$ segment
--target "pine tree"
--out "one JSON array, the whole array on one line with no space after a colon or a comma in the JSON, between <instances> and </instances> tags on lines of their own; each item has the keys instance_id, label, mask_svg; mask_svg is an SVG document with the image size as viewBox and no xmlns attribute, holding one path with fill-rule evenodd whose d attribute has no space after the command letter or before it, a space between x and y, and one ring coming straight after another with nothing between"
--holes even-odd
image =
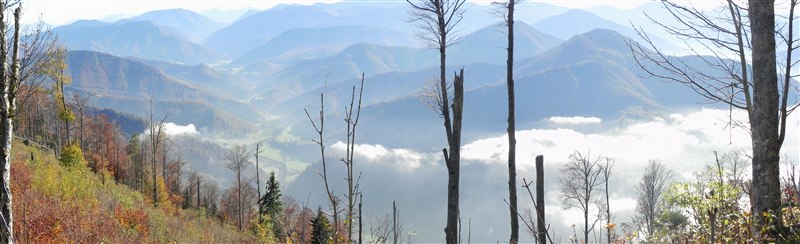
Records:
<instances>
[{"instance_id":1,"label":"pine tree","mask_svg":"<svg viewBox=\"0 0 800 244\"><path fill-rule=\"evenodd\" d=\"M280 239L283 239L283 230L281 226L278 222L281 212L282 214L283 208L282 203L280 199L281 197L280 186L276 179L274 172L271 172L270 177L267 183L266 190L265 194L259 200L259 205L262 212L258 214L264 215L268 215L271 222L274 235Z\"/></svg>"},{"instance_id":2,"label":"pine tree","mask_svg":"<svg viewBox=\"0 0 800 244\"><path fill-rule=\"evenodd\" d=\"M311 244L326 244L331 242L331 229L330 224L327 218L322 211L321 208L318 208L317 216L311 221L312 229L312 235Z\"/></svg>"}]
</instances>

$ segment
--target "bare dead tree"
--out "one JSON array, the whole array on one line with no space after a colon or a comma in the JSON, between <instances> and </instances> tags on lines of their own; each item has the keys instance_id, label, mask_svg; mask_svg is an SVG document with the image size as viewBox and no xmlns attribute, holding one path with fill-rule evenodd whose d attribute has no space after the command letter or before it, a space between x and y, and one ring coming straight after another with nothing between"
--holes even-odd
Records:
<instances>
[{"instance_id":1,"label":"bare dead tree","mask_svg":"<svg viewBox=\"0 0 800 244\"><path fill-rule=\"evenodd\" d=\"M687 43L687 47L708 67L714 70L716 74L707 73L681 59L664 54L654 45L643 31L638 32L645 40L647 49L635 43L629 44L639 66L651 76L684 84L702 96L713 102L719 102L747 111L749 125L730 119L732 124L748 128L751 134L753 153L752 163L753 181L752 188L753 200L752 209L754 221L753 231L760 239L762 227L768 224L775 230L781 230L779 153L785 138L786 118L798 105L787 106L793 67L798 63L792 57L792 52L798 48L793 26L795 20L794 11L799 1L790 0L786 26L776 28L775 21L776 17L774 1L748 0L747 8L732 0L728 0L725 17L716 17L711 13L667 1L661 1L665 8L678 23L676 27L660 24L669 34L693 41L694 46ZM776 52L779 44L776 39L780 40L785 47L785 61L782 65L777 63ZM772 239L778 238L778 231L764 233ZM772 223L767 223L763 213L773 214ZM780 78L777 72L779 64L783 73ZM748 61L752 61L748 70Z\"/></svg>"},{"instance_id":2,"label":"bare dead tree","mask_svg":"<svg viewBox=\"0 0 800 244\"><path fill-rule=\"evenodd\" d=\"M514 211L522 221L526 228L529 234L533 236L536 243L544 244L548 242L554 243L550 236L549 231L549 225L545 225L545 221L544 212L540 210L545 205L539 202L537 198L536 199L530 188L533 182L529 182L523 177L523 186L527 191L531 200L533 203L536 214L535 219L532 215L531 211L527 210L527 217L522 215L519 211ZM537 189L537 195L539 195L538 191Z\"/></svg>"},{"instance_id":3,"label":"bare dead tree","mask_svg":"<svg viewBox=\"0 0 800 244\"><path fill-rule=\"evenodd\" d=\"M88 107L90 97L86 96L82 96L78 93L73 93L73 102L75 105L76 111L78 112L79 134L78 136L80 141L79 143L81 150L85 150L84 125L84 116L86 115L86 111Z\"/></svg>"},{"instance_id":4,"label":"bare dead tree","mask_svg":"<svg viewBox=\"0 0 800 244\"><path fill-rule=\"evenodd\" d=\"M220 190L219 186L217 182L211 179L203 181L202 180L201 189L205 189L202 192L202 199L201 204L206 210L207 216L212 216L217 214L218 210L217 202L220 197Z\"/></svg>"},{"instance_id":5,"label":"bare dead tree","mask_svg":"<svg viewBox=\"0 0 800 244\"><path fill-rule=\"evenodd\" d=\"M37 89L42 88L43 84L47 77L44 71L48 66L54 62L55 57L51 55L58 46L58 37L41 19L31 30L20 33L19 48L20 55L19 60L19 66L20 70L19 77L18 89L20 93L32 94ZM28 96L23 97L19 97L19 110L14 110L17 112L24 110L27 103ZM3 5L5 10L9 9L12 5L21 1L4 1ZM7 47L9 51L13 52L13 47Z\"/></svg>"},{"instance_id":6,"label":"bare dead tree","mask_svg":"<svg viewBox=\"0 0 800 244\"><path fill-rule=\"evenodd\" d=\"M181 180L183 172L183 168L189 162L183 158L183 154L179 152L176 152L174 157L169 164L170 178L171 186L173 192L178 193L181 188Z\"/></svg>"},{"instance_id":7,"label":"bare dead tree","mask_svg":"<svg viewBox=\"0 0 800 244\"><path fill-rule=\"evenodd\" d=\"M611 171L615 164L615 160L611 158L606 158L605 165L601 165L601 168L604 187L605 201L605 208L606 228L607 242L612 243L613 241L612 230L611 226L613 225L611 220L612 216L610 211L609 186L609 180L611 175Z\"/></svg>"},{"instance_id":8,"label":"bare dead tree","mask_svg":"<svg viewBox=\"0 0 800 244\"><path fill-rule=\"evenodd\" d=\"M659 160L650 160L638 185L638 194L635 218L642 222L643 225L640 231L645 234L645 240L648 240L656 231L657 224L657 219L663 212L663 195L666 191L673 178L673 174L671 170L667 169Z\"/></svg>"},{"instance_id":9,"label":"bare dead tree","mask_svg":"<svg viewBox=\"0 0 800 244\"><path fill-rule=\"evenodd\" d=\"M603 182L601 174L602 172L599 162L600 158L591 161L588 154L584 157L581 153L577 151L570 155L569 161L561 169L562 176L560 179L560 197L563 205L567 208L576 208L583 212L584 220L584 226L583 230L584 238L584 242L588 242L589 233L592 232L596 224L601 218L596 218L592 224L589 223L589 213L591 204L597 201L597 197L596 193Z\"/></svg>"},{"instance_id":10,"label":"bare dead tree","mask_svg":"<svg viewBox=\"0 0 800 244\"><path fill-rule=\"evenodd\" d=\"M149 131L150 142L151 148L151 157L153 193L153 203L154 207L158 207L158 201L157 172L157 159L158 151L164 132L164 124L167 118L168 118L168 114L163 116L160 121L154 121L154 107L152 99L150 101Z\"/></svg>"},{"instance_id":11,"label":"bare dead tree","mask_svg":"<svg viewBox=\"0 0 800 244\"><path fill-rule=\"evenodd\" d=\"M370 219L369 229L370 235L370 243L389 243L389 237L392 236L393 230L390 215L387 215L381 216L372 216Z\"/></svg>"},{"instance_id":12,"label":"bare dead tree","mask_svg":"<svg viewBox=\"0 0 800 244\"><path fill-rule=\"evenodd\" d=\"M530 189L530 183L523 181L531 199L535 204L534 206L536 210L537 220L536 222L538 243L542 244L546 243L545 237L553 243L548 232L548 228L546 224L546 208L544 193L544 158L542 154L535 157L536 177L536 196L535 201ZM533 223L532 219L530 223Z\"/></svg>"},{"instance_id":13,"label":"bare dead tree","mask_svg":"<svg viewBox=\"0 0 800 244\"><path fill-rule=\"evenodd\" d=\"M721 166L726 169L724 177L726 182L731 185L740 188L744 194L750 195L751 190L749 182L752 181L747 179L746 172L750 167L749 157L744 150L733 150L720 155Z\"/></svg>"},{"instance_id":14,"label":"bare dead tree","mask_svg":"<svg viewBox=\"0 0 800 244\"><path fill-rule=\"evenodd\" d=\"M416 1L406 0L411 7L411 21L417 24L417 37L429 47L439 49L440 67L438 93L435 104L440 105L434 109L443 117L449 148L449 156L447 148L443 149L445 159L448 171L448 206L445 233L446 243L451 244L458 242L458 216L459 210L458 195L461 134L461 121L463 105L463 68L461 72L461 76L457 75L454 84L453 118L450 117L450 98L448 94L448 83L446 79L446 51L447 47L457 43L459 39L454 30L457 25L462 19L464 0L426 0Z\"/></svg>"},{"instance_id":15,"label":"bare dead tree","mask_svg":"<svg viewBox=\"0 0 800 244\"><path fill-rule=\"evenodd\" d=\"M326 161L324 139L324 93L320 93L320 100L319 123L318 125L311 117L306 108L304 110L308 118L319 137L319 139L312 139L320 148L322 167L323 172L319 175L322 177L326 192L333 211L332 215L334 224L333 225L334 236L339 236L339 213L338 204L339 200L329 186Z\"/></svg>"},{"instance_id":16,"label":"bare dead tree","mask_svg":"<svg viewBox=\"0 0 800 244\"><path fill-rule=\"evenodd\" d=\"M249 164L249 160L247 160L249 153L246 147L242 145L234 145L225 156L227 162L225 166L235 174L236 179L237 215L237 226L240 232L242 231L243 225L243 210L244 208L242 198L242 190L249 182L243 182L244 174Z\"/></svg>"},{"instance_id":17,"label":"bare dead tree","mask_svg":"<svg viewBox=\"0 0 800 244\"><path fill-rule=\"evenodd\" d=\"M253 152L255 160L255 165L257 189L257 197L260 202L261 196L261 192L260 177L259 170L260 172L259 163L259 153L261 152L260 147L260 145L263 140L259 140L256 144L256 147L254 152ZM264 211L261 204L258 204L258 223L262 223L262 215Z\"/></svg>"},{"instance_id":18,"label":"bare dead tree","mask_svg":"<svg viewBox=\"0 0 800 244\"><path fill-rule=\"evenodd\" d=\"M362 72L360 87L358 93L358 103L354 106L356 91L356 85L352 87L350 107L345 107L345 121L347 129L346 154L345 158L339 159L345 164L347 171L346 179L348 186L348 191L346 195L348 200L346 221L347 235L348 241L352 242L353 222L353 210L359 194L359 179L354 179L354 167L353 160L355 148L356 129L359 121L362 102L364 79L364 75ZM355 109L355 118L354 115L354 107Z\"/></svg>"},{"instance_id":19,"label":"bare dead tree","mask_svg":"<svg viewBox=\"0 0 800 244\"><path fill-rule=\"evenodd\" d=\"M392 210L392 230L391 228L392 234L392 239L394 244L398 244L401 237L402 236L400 236L403 230L403 224L400 220L400 215L396 205L396 201L393 201Z\"/></svg>"},{"instance_id":20,"label":"bare dead tree","mask_svg":"<svg viewBox=\"0 0 800 244\"><path fill-rule=\"evenodd\" d=\"M515 6L521 0L509 0L505 2L493 2L494 5L499 6L498 13L502 17L507 28L507 63L506 76L508 104L507 131L509 148L508 149L508 172L509 176L508 180L510 221L511 231L509 243L518 243L519 237L519 222L517 210L516 173L516 148L515 125L515 96L513 75L514 59L514 12Z\"/></svg>"}]
</instances>

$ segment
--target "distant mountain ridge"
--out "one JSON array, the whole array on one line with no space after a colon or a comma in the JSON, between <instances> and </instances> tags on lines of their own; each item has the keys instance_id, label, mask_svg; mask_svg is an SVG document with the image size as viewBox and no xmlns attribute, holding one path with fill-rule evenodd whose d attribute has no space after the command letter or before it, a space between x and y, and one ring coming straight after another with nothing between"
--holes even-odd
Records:
<instances>
[{"instance_id":1,"label":"distant mountain ridge","mask_svg":"<svg viewBox=\"0 0 800 244\"><path fill-rule=\"evenodd\" d=\"M388 46L412 46L417 42L414 37L398 31L376 27L344 25L340 26L313 28L297 28L288 30L273 38L264 44L253 49L232 61L228 66L235 67L248 65L258 61L267 61L275 63L284 63L288 60L296 59L301 56L302 59L321 58L339 51L348 46L359 43L369 43Z\"/></svg>"},{"instance_id":2,"label":"distant mountain ridge","mask_svg":"<svg viewBox=\"0 0 800 244\"><path fill-rule=\"evenodd\" d=\"M550 34L562 39L568 39L576 35L590 31L594 29L607 29L612 30L637 41L644 41L632 27L618 24L609 20L600 17L591 12L579 9L572 9L560 14L543 19L533 24L534 28L545 33ZM662 38L651 33L650 37L654 43L667 50L673 50L677 48L674 44Z\"/></svg>"},{"instance_id":3,"label":"distant mountain ridge","mask_svg":"<svg viewBox=\"0 0 800 244\"><path fill-rule=\"evenodd\" d=\"M623 115L634 116L641 111L657 113L684 106L695 106L699 96L685 90L684 86L644 77L632 57L626 43L629 39L611 30L597 29L576 36L537 56L519 61L515 69L519 128L530 128L548 116L591 116L603 118L615 118ZM415 135L437 133L437 128L422 126L440 123L434 113L420 100L419 93L407 93L404 97L368 105L364 110L364 126L359 129L365 134L378 134L384 136L368 138L366 142L396 147L410 147L424 149L432 145L420 143ZM465 82L473 85L465 93L464 120L471 129L464 134L465 140L477 139L494 131L502 131L506 107L498 106L507 100L503 64L465 67ZM404 74L397 77L426 77L433 77L435 72L427 70ZM372 79L368 78L368 82L397 82L401 80ZM378 89L393 86L383 85L372 86ZM450 73L459 67L447 67ZM381 95L388 92L369 91ZM380 131L394 131L388 135ZM417 82L419 88L425 86ZM344 90L339 92L350 94Z\"/></svg>"},{"instance_id":4,"label":"distant mountain ridge","mask_svg":"<svg viewBox=\"0 0 800 244\"><path fill-rule=\"evenodd\" d=\"M499 24L497 25L487 26L465 36L459 42L448 49L448 53L451 63L464 64L479 62L493 64L502 64L506 62L507 56L506 48L507 44L507 27ZM514 26L515 60L518 60L531 57L546 51L556 46L563 41L563 40L548 34L544 33L521 21L517 21Z\"/></svg>"},{"instance_id":5,"label":"distant mountain ridge","mask_svg":"<svg viewBox=\"0 0 800 244\"><path fill-rule=\"evenodd\" d=\"M266 43L271 39L290 29L299 28L316 28L353 25L357 25L383 28L398 31L410 30L410 26L406 20L406 13L405 8L397 7L368 7L362 6L340 7L330 7L323 5L304 6L300 5L279 5L269 9L244 17L232 24L217 31L207 38L205 45L214 50L232 57L238 57L255 48Z\"/></svg>"},{"instance_id":6,"label":"distant mountain ridge","mask_svg":"<svg viewBox=\"0 0 800 244\"><path fill-rule=\"evenodd\" d=\"M201 43L209 35L219 28L223 27L223 24L217 22L207 17L189 10L183 9L166 9L162 10L157 10L148 12L128 19L120 20L120 22L141 21L151 21L157 25L165 27L169 29L190 41L196 43Z\"/></svg>"},{"instance_id":7,"label":"distant mountain ridge","mask_svg":"<svg viewBox=\"0 0 800 244\"><path fill-rule=\"evenodd\" d=\"M72 24L55 28L54 32L59 35L59 40L71 50L86 50L102 52L124 57L128 56L187 64L214 63L223 58L219 54L187 39L165 27L161 27L150 21L122 21L111 24L107 24L97 21L79 21Z\"/></svg>"},{"instance_id":8,"label":"distant mountain ridge","mask_svg":"<svg viewBox=\"0 0 800 244\"><path fill-rule=\"evenodd\" d=\"M215 96L195 87L196 85L166 75L162 72L144 63L93 51L69 51L67 58L68 67L74 82L68 87L72 91L82 93L92 97L91 102L96 106L103 108L111 108L123 112L141 116L148 112L149 102L151 98L159 114L172 113L170 121L185 124L193 123L200 128L206 127L207 130L226 131L245 131L250 129L253 124L267 119L263 113L259 113L245 104L232 100Z\"/></svg>"}]
</instances>

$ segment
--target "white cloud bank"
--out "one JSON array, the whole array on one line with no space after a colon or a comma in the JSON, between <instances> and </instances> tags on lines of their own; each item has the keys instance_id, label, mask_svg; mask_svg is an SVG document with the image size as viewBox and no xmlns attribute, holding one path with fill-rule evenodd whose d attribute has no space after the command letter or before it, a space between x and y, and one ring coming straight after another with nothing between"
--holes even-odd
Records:
<instances>
[{"instance_id":1,"label":"white cloud bank","mask_svg":"<svg viewBox=\"0 0 800 244\"><path fill-rule=\"evenodd\" d=\"M619 163L643 166L650 159L659 159L671 166L675 171L695 171L713 159L712 151L726 151L740 149L750 152L750 135L746 129L738 127L732 129L728 126L729 110L702 109L698 111L685 114L673 114L644 121L624 124L611 129L594 133L586 133L573 129L534 129L517 131L517 161L522 162L522 167L531 167L536 155L545 155L545 162L564 162L568 155L575 151L585 152L590 151L592 155L613 157ZM462 158L476 160L488 163L504 163L507 157L507 137L503 135L474 141L463 146ZM783 152L790 155L798 155L798 128L800 124L796 116L791 116L788 123L787 136ZM733 118L739 121L747 121L745 112L733 112Z\"/></svg>"},{"instance_id":2,"label":"white cloud bank","mask_svg":"<svg viewBox=\"0 0 800 244\"><path fill-rule=\"evenodd\" d=\"M164 123L164 133L169 136L186 135L199 135L199 133L196 128L195 124L181 125L169 122L165 122L167 123ZM143 134L150 134L150 129L146 129Z\"/></svg>"},{"instance_id":3,"label":"white cloud bank","mask_svg":"<svg viewBox=\"0 0 800 244\"><path fill-rule=\"evenodd\" d=\"M431 153L422 153L407 149L388 149L381 145L375 145L357 144L355 147L354 154L359 158L355 160L362 160L368 164L392 163L392 166L399 169L412 170L416 170L426 165L430 166L438 162ZM330 147L335 150L337 155L344 155L346 151L346 143L338 141Z\"/></svg>"},{"instance_id":4,"label":"white cloud bank","mask_svg":"<svg viewBox=\"0 0 800 244\"><path fill-rule=\"evenodd\" d=\"M186 125L185 126L172 123L165 123L164 126L165 133L170 136L181 135L197 135L199 134L194 124L190 124Z\"/></svg>"},{"instance_id":5,"label":"white cloud bank","mask_svg":"<svg viewBox=\"0 0 800 244\"><path fill-rule=\"evenodd\" d=\"M556 124L570 124L574 125L587 124L598 124L602 122L602 119L595 117L589 117L577 116L569 117L555 116L553 117L549 117L547 120L548 122Z\"/></svg>"},{"instance_id":6,"label":"white cloud bank","mask_svg":"<svg viewBox=\"0 0 800 244\"><path fill-rule=\"evenodd\" d=\"M520 178L534 176L534 155L545 155L545 168L551 173L544 178L551 184L547 194L548 218L556 220L563 231L573 224L580 224L580 218L570 218L580 214L574 209L563 209L558 198L558 170L573 152L591 153L590 157L605 156L614 158L616 163L612 177L611 190L612 209L618 217L615 222L626 222L634 211L636 193L633 187L637 183L648 160L656 158L685 179L678 180L694 179L691 174L714 162L714 151L725 152L736 150L750 151L750 134L745 128L727 126L730 114L728 110L703 109L681 114L676 113L635 122L621 120L609 128L589 134L576 129L534 129L517 131L517 170ZM378 145L356 145L356 159L375 167L402 172L425 175L434 174L444 178L441 152L418 152L406 149L393 149ZM503 135L469 142L462 147L462 177L476 177L496 179L501 183L507 158L507 137ZM800 122L797 115L789 117L786 140L781 154L796 159L800 148L798 141ZM497 192L472 192L480 189L463 187L463 195L479 195L481 199L502 206L502 202L495 203L485 198L501 200L505 196ZM331 146L337 154L344 155L345 143L339 142ZM734 112L731 117L740 121L747 121L745 112ZM572 119L581 117L572 117L562 121L587 121L599 123L600 119ZM418 185L420 189L436 189L445 190L444 186ZM420 179L396 179L403 182L414 182ZM465 172L470 169L484 172Z\"/></svg>"}]
</instances>

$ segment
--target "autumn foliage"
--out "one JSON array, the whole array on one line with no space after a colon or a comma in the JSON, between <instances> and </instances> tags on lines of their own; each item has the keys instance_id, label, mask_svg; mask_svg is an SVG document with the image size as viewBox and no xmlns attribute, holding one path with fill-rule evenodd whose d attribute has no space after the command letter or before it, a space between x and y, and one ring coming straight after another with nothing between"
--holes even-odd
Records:
<instances>
[{"instance_id":1,"label":"autumn foliage","mask_svg":"<svg viewBox=\"0 0 800 244\"><path fill-rule=\"evenodd\" d=\"M247 233L240 233L195 210L184 210L172 204L160 204L158 209L154 209L140 193L112 180L102 181L102 174L95 174L86 167L65 167L48 152L37 147L15 142L15 152L12 163L14 178L12 184L13 200L16 207L13 212L17 218L14 224L16 240L22 243L103 243L184 242L197 243L201 242L218 243L243 242L255 242L255 238Z\"/></svg>"}]
</instances>

